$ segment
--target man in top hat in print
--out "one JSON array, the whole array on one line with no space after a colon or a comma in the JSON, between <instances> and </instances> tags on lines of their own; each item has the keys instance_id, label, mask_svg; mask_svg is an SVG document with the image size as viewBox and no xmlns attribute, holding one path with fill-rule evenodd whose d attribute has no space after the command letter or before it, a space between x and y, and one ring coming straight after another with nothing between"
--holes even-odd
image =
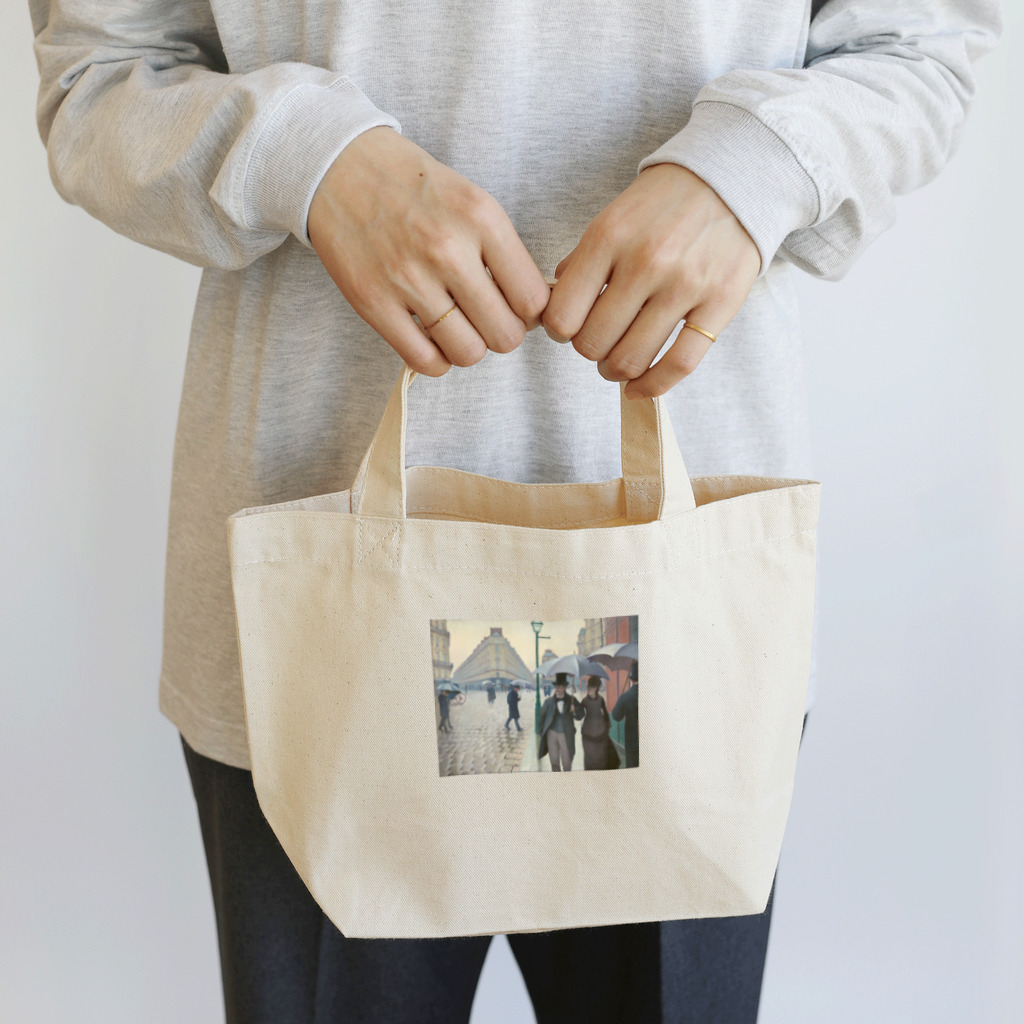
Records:
<instances>
[{"instance_id":1,"label":"man in top hat in print","mask_svg":"<svg viewBox=\"0 0 1024 1024\"><path fill-rule=\"evenodd\" d=\"M552 771L571 771L575 751L575 719L582 719L585 713L584 708L574 696L567 695L568 673L557 673L555 678L554 693L545 700L540 713L538 760L548 753Z\"/></svg>"}]
</instances>

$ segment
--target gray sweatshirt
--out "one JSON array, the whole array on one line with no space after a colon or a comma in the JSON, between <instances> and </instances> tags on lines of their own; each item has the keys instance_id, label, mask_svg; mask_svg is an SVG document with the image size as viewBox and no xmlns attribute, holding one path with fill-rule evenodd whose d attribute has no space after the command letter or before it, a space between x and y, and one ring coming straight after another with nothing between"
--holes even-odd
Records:
<instances>
[{"instance_id":1,"label":"gray sweatshirt","mask_svg":"<svg viewBox=\"0 0 1024 1024\"><path fill-rule=\"evenodd\" d=\"M835 280L893 219L893 198L932 179L954 151L974 85L971 62L994 45L1001 23L996 0L589 0L292 0L30 0L41 76L38 120L59 194L133 239L204 267L190 342L175 451L167 569L161 707L197 751L233 765L248 767L224 519L238 509L348 488L400 370L400 357L348 306L311 249L305 223L312 193L334 158L359 132L388 124L491 193L503 206L541 271L549 277L594 216L651 163L674 162L689 168L715 189L750 233L762 255L762 271L745 304L694 373L666 398L690 474L729 473L811 476L800 337L789 267ZM444 465L524 482L600 480L618 476L618 386L602 380L594 364L535 330L516 351L413 385L407 462Z\"/></svg>"}]
</instances>

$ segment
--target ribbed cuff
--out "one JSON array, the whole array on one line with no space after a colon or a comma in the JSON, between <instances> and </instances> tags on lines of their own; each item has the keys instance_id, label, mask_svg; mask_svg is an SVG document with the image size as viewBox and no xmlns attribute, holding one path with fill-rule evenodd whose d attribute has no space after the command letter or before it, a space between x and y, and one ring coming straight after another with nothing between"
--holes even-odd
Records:
<instances>
[{"instance_id":1,"label":"ribbed cuff","mask_svg":"<svg viewBox=\"0 0 1024 1024\"><path fill-rule=\"evenodd\" d=\"M639 163L638 172L653 164L676 163L690 170L708 184L731 210L756 244L761 256L761 276L765 273L784 239L790 232L814 223L819 213L819 196L814 182L790 149L774 131L745 109L730 103L710 100L696 103L690 119L684 129Z\"/></svg>"},{"instance_id":2,"label":"ribbed cuff","mask_svg":"<svg viewBox=\"0 0 1024 1024\"><path fill-rule=\"evenodd\" d=\"M342 78L326 85L302 84L290 91L275 108L260 132L248 164L242 188L242 207L246 226L267 230L287 230L308 247L312 247L307 232L308 210L317 187L336 157L355 137L375 126L388 126L400 132L402 128L396 119L380 110L348 80Z\"/></svg>"}]
</instances>

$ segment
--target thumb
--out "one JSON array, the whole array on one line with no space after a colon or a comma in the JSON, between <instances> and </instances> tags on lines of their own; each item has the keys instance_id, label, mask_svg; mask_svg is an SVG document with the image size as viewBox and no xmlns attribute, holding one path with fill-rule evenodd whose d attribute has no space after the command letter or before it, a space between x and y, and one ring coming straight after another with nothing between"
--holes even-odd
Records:
<instances>
[{"instance_id":1,"label":"thumb","mask_svg":"<svg viewBox=\"0 0 1024 1024\"><path fill-rule=\"evenodd\" d=\"M554 274L554 278L556 281L560 278L575 254L578 247L576 247L562 259L555 269Z\"/></svg>"}]
</instances>

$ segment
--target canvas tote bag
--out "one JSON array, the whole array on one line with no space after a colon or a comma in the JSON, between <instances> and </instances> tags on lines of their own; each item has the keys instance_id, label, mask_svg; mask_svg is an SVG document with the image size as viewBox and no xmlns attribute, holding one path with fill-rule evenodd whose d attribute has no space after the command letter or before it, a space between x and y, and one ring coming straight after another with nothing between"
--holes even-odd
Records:
<instances>
[{"instance_id":1,"label":"canvas tote bag","mask_svg":"<svg viewBox=\"0 0 1024 1024\"><path fill-rule=\"evenodd\" d=\"M434 937L517 932L761 912L768 899L789 809L809 671L819 485L813 482L738 476L689 479L662 400L621 401L621 479L587 484L518 484L445 468L404 466L407 394L415 372L404 369L350 491L238 512L228 523L246 713L255 788L265 815L314 898L345 935L356 937ZM553 772L549 755L537 760L537 693L546 704L552 680L536 673L537 626L556 656L578 654L564 642L566 627L600 643L602 624L629 622L636 647L604 646L636 654L634 671L605 667L604 692L634 693L632 766L629 713L624 715L626 762L617 771L584 771L571 694L565 694L560 735L549 721L545 746L575 741L572 771ZM522 733L505 727L514 675L519 674ZM584 668L566 678L579 695L585 692ZM440 703L448 703L450 729L440 727ZM489 702L481 670L499 693Z\"/></svg>"}]
</instances>

